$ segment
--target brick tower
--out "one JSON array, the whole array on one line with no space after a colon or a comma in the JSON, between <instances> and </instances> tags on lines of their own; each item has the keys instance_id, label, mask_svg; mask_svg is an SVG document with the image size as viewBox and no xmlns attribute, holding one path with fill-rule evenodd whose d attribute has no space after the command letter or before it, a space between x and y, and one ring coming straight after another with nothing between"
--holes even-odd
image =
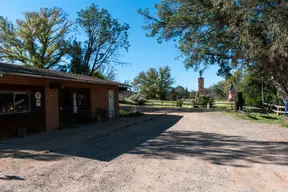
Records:
<instances>
[{"instance_id":1,"label":"brick tower","mask_svg":"<svg viewBox=\"0 0 288 192\"><path fill-rule=\"evenodd\" d=\"M204 79L205 78L202 77L198 78L198 93L204 93Z\"/></svg>"}]
</instances>

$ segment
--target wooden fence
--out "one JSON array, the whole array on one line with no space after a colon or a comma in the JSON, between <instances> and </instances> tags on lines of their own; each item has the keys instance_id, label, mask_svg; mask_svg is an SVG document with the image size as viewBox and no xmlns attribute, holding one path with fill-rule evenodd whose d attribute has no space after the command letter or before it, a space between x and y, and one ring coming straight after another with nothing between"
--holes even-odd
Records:
<instances>
[{"instance_id":1,"label":"wooden fence","mask_svg":"<svg viewBox=\"0 0 288 192\"><path fill-rule=\"evenodd\" d=\"M235 102L234 104L234 102L230 102L226 101L228 102L222 101L216 101L216 103L215 101L213 105L219 107L226 107L224 106L231 108L229 109L234 109Z\"/></svg>"},{"instance_id":2,"label":"wooden fence","mask_svg":"<svg viewBox=\"0 0 288 192\"><path fill-rule=\"evenodd\" d=\"M278 115L283 114L285 114L285 106L276 105L272 104L264 103L264 104L268 110L272 110L274 112Z\"/></svg>"}]
</instances>

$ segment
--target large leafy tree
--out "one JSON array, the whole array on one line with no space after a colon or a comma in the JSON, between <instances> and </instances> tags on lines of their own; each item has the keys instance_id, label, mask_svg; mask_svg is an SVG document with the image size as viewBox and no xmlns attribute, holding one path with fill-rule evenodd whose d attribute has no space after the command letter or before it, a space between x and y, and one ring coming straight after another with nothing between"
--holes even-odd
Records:
<instances>
[{"instance_id":1,"label":"large leafy tree","mask_svg":"<svg viewBox=\"0 0 288 192\"><path fill-rule=\"evenodd\" d=\"M136 87L138 88L139 92L147 98L150 99L158 99L165 100L171 90L172 86L174 82L173 78L171 76L170 70L168 66L164 67L160 67L158 71L154 68L150 68L147 72L142 72L136 77L135 78L132 84Z\"/></svg>"},{"instance_id":2,"label":"large leafy tree","mask_svg":"<svg viewBox=\"0 0 288 192\"><path fill-rule=\"evenodd\" d=\"M288 17L288 6L287 1L281 0L233 0L229 1L217 0L162 0L160 4L155 5L157 13L155 16L150 13L148 9L138 11L145 17L147 22L144 28L148 31L147 35L153 37L157 36L160 42L172 39L179 41L179 48L185 58L185 64L187 68L191 67L196 70L201 70L215 64L219 66L219 75L226 75L230 73L231 69L243 67L255 72L266 73L273 82L283 100L288 94L288 27L287 23Z\"/></svg>"},{"instance_id":3,"label":"large leafy tree","mask_svg":"<svg viewBox=\"0 0 288 192\"><path fill-rule=\"evenodd\" d=\"M83 65L83 51L81 46L81 42L74 40L69 50L69 54L71 58L70 65L67 67L71 69L68 71L74 73L79 74L88 74L90 69L89 70L89 66Z\"/></svg>"},{"instance_id":4,"label":"large leafy tree","mask_svg":"<svg viewBox=\"0 0 288 192\"><path fill-rule=\"evenodd\" d=\"M246 74L245 75L241 82L244 92L245 103L249 105L257 106L261 106L263 105L263 101L266 103L282 104L284 103L279 102L279 98L277 92L277 91L271 82L272 81L267 80L266 76L265 74L253 73L250 72ZM262 96L262 90L263 92L263 99Z\"/></svg>"},{"instance_id":5,"label":"large leafy tree","mask_svg":"<svg viewBox=\"0 0 288 192\"><path fill-rule=\"evenodd\" d=\"M103 65L101 66L96 70L95 70L91 73L91 71L89 67L89 66L83 64L83 49L81 45L81 42L74 40L69 49L69 54L71 58L71 63L65 66L68 68L67 72L69 72L79 74L90 74L95 77L108 80L115 80L116 78L116 69L112 66Z\"/></svg>"},{"instance_id":6,"label":"large leafy tree","mask_svg":"<svg viewBox=\"0 0 288 192\"><path fill-rule=\"evenodd\" d=\"M172 100L183 99L187 99L189 95L188 89L186 87L186 89L182 86L178 85L177 87L173 88L172 89L170 93L170 95Z\"/></svg>"},{"instance_id":7,"label":"large leafy tree","mask_svg":"<svg viewBox=\"0 0 288 192\"><path fill-rule=\"evenodd\" d=\"M228 90L225 89L225 81L223 80L224 81L220 81L216 84L211 85L209 88L205 89L206 94L207 94L217 100L226 100L228 97Z\"/></svg>"},{"instance_id":8,"label":"large leafy tree","mask_svg":"<svg viewBox=\"0 0 288 192\"><path fill-rule=\"evenodd\" d=\"M0 16L0 60L11 62L19 62L25 65L29 65L41 68L46 68L48 69L57 65L62 61L63 56L67 54L67 37L72 24L67 18L67 14L62 9L56 8L41 8L40 11L26 12L25 11L23 20L17 20L15 24Z\"/></svg>"},{"instance_id":9,"label":"large leafy tree","mask_svg":"<svg viewBox=\"0 0 288 192\"><path fill-rule=\"evenodd\" d=\"M119 64L125 64L118 59L120 51L123 49L127 51L130 46L128 39L129 24L120 24L117 19L114 19L109 12L105 9L99 9L94 3L91 6L78 12L77 24L88 39L83 43L83 55L82 64L84 69L89 69L89 75L92 75L94 71L95 71L104 65Z\"/></svg>"}]
</instances>

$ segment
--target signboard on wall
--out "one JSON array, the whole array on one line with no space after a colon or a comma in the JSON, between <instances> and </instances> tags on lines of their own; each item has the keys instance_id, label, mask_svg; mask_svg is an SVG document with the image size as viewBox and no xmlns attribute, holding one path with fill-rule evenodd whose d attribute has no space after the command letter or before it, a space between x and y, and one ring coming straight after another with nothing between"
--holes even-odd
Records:
<instances>
[{"instance_id":1,"label":"signboard on wall","mask_svg":"<svg viewBox=\"0 0 288 192\"><path fill-rule=\"evenodd\" d=\"M35 95L36 103L36 107L40 107L41 106L41 102L42 94L40 92L36 92Z\"/></svg>"},{"instance_id":2,"label":"signboard on wall","mask_svg":"<svg viewBox=\"0 0 288 192\"><path fill-rule=\"evenodd\" d=\"M73 110L74 114L77 114L78 112L78 107L74 107L73 109L75 110Z\"/></svg>"},{"instance_id":3,"label":"signboard on wall","mask_svg":"<svg viewBox=\"0 0 288 192\"><path fill-rule=\"evenodd\" d=\"M38 99L36 101L36 106L39 107L41 106L41 101L42 100Z\"/></svg>"},{"instance_id":4,"label":"signboard on wall","mask_svg":"<svg viewBox=\"0 0 288 192\"><path fill-rule=\"evenodd\" d=\"M42 98L42 94L40 92L36 92L35 94L35 98L38 100L40 100Z\"/></svg>"},{"instance_id":5,"label":"signboard on wall","mask_svg":"<svg viewBox=\"0 0 288 192\"><path fill-rule=\"evenodd\" d=\"M73 113L76 114L78 113L77 100L77 94L75 93L73 93Z\"/></svg>"}]
</instances>

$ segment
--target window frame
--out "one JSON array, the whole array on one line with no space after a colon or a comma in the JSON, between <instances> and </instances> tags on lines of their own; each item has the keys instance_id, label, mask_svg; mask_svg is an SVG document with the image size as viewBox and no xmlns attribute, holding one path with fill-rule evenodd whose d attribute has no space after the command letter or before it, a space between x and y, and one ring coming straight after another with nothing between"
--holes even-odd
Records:
<instances>
[{"instance_id":1,"label":"window frame","mask_svg":"<svg viewBox=\"0 0 288 192\"><path fill-rule=\"evenodd\" d=\"M13 96L13 113L6 113L0 114L1 115L6 115L21 114L31 113L31 93L28 91L0 91L0 95L3 94L12 94ZM15 101L15 96L18 94L27 94L28 96L28 111L22 112L16 112Z\"/></svg>"},{"instance_id":2,"label":"window frame","mask_svg":"<svg viewBox=\"0 0 288 192\"><path fill-rule=\"evenodd\" d=\"M77 102L77 106L86 106L88 102L87 99L87 95L85 94L76 94ZM84 104L79 104L79 97L84 100ZM83 96L83 98L80 97Z\"/></svg>"}]
</instances>

